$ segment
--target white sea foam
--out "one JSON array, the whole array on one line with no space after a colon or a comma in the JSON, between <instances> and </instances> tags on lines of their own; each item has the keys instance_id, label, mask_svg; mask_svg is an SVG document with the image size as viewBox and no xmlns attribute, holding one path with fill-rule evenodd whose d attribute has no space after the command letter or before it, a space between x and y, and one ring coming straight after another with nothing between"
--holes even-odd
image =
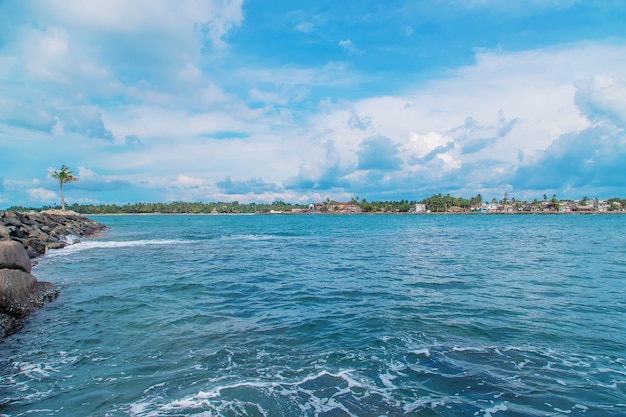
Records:
<instances>
[{"instance_id":1,"label":"white sea foam","mask_svg":"<svg viewBox=\"0 0 626 417\"><path fill-rule=\"evenodd\" d=\"M174 245L192 242L191 241L179 239L147 239L143 240L120 241L102 240L85 240L66 247L61 249L54 250L47 253L46 257L66 256L72 254L82 251L94 249L109 249L150 246L167 245Z\"/></svg>"},{"instance_id":2,"label":"white sea foam","mask_svg":"<svg viewBox=\"0 0 626 417\"><path fill-rule=\"evenodd\" d=\"M163 398L156 396L152 400L144 398L130 406L129 415L147 417L173 413L183 413L187 410L194 410L195 416L200 411L207 410L209 415L221 415L225 412L235 410L240 414L243 409L253 409L262 415L270 415L268 411L263 409L262 404L251 403L231 398L233 394L237 396L236 389L252 389L257 391L264 392L264 396L276 397L284 400L291 398L291 404L305 414L313 413L315 415L340 411L344 414L351 416L356 415L342 401L343 397L360 392L364 395L378 394L395 407L401 407L400 403L391 399L389 389L381 389L374 384L358 381L352 375L353 371L348 369L336 373L332 373L324 370L290 383L269 381L265 382L257 381L249 381L217 386L209 390L201 390L193 394L177 399L165 404L155 404ZM333 378L338 380L332 387L336 390L329 396L320 396L319 388L315 388L315 382L325 378Z\"/></svg>"},{"instance_id":3,"label":"white sea foam","mask_svg":"<svg viewBox=\"0 0 626 417\"><path fill-rule=\"evenodd\" d=\"M486 352L485 348L475 347L468 346L466 347L453 347L452 351L457 352L471 352L482 353Z\"/></svg>"},{"instance_id":4,"label":"white sea foam","mask_svg":"<svg viewBox=\"0 0 626 417\"><path fill-rule=\"evenodd\" d=\"M22 374L32 379L38 379L50 377L50 372L59 372L47 364L34 364L26 363L22 362L17 364L20 370L20 374Z\"/></svg>"},{"instance_id":5,"label":"white sea foam","mask_svg":"<svg viewBox=\"0 0 626 417\"><path fill-rule=\"evenodd\" d=\"M428 348L422 348L411 352L417 355L422 355L430 358L431 354Z\"/></svg>"},{"instance_id":6,"label":"white sea foam","mask_svg":"<svg viewBox=\"0 0 626 417\"><path fill-rule=\"evenodd\" d=\"M220 238L223 240L240 240L255 241L274 240L280 237L275 235L257 234L237 234L235 235L225 235Z\"/></svg>"},{"instance_id":7,"label":"white sea foam","mask_svg":"<svg viewBox=\"0 0 626 417\"><path fill-rule=\"evenodd\" d=\"M492 407L484 410L485 412L484 417L492 417L492 415L497 413L500 411L507 411L508 407L504 404L499 404Z\"/></svg>"}]
</instances>

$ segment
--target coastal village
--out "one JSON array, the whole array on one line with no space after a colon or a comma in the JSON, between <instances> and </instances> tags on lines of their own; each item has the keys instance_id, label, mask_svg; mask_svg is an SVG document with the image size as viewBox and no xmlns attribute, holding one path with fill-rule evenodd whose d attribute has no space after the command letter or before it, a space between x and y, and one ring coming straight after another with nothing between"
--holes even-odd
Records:
<instances>
[{"instance_id":1,"label":"coastal village","mask_svg":"<svg viewBox=\"0 0 626 417\"><path fill-rule=\"evenodd\" d=\"M416 203L410 204L408 210L383 206L375 212L404 212L416 214L439 213L477 213L510 214L555 213L626 213L626 206L616 199L604 200L595 198L591 199L584 198L580 200L567 200L545 199L541 201L535 200L531 202L524 201L508 200L505 194L505 198L499 201L494 198L489 202L482 202L465 206L455 205L431 207L426 203ZM362 205L353 200L349 202L337 202L311 203L307 210L297 208L291 209L293 213L314 212L345 213L345 214L365 212Z\"/></svg>"},{"instance_id":2,"label":"coastal village","mask_svg":"<svg viewBox=\"0 0 626 417\"><path fill-rule=\"evenodd\" d=\"M544 193L542 201L535 198L531 201L511 199L505 194L501 200L494 198L485 202L480 194L471 198L453 197L448 194L444 195L439 193L419 201L414 200L386 201L370 201L356 197L346 201L335 201L329 198L324 201L294 204L278 200L270 203L208 202L187 202L177 201L165 203L129 203L124 205L110 204L93 205L89 204L72 204L67 207L69 211L83 215L100 214L395 214L521 214L590 213L626 213L626 199L616 198L603 199L583 197L581 200L557 199L554 194L550 200ZM62 212L63 206L46 206L39 208L13 206L7 211L24 212L38 212L43 210L58 209Z\"/></svg>"}]
</instances>

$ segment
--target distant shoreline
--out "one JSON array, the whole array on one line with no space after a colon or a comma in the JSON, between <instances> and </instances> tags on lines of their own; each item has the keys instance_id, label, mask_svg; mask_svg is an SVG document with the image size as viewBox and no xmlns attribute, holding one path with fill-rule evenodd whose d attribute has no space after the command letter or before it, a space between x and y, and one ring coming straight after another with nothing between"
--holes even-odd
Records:
<instances>
[{"instance_id":1,"label":"distant shoreline","mask_svg":"<svg viewBox=\"0 0 626 417\"><path fill-rule=\"evenodd\" d=\"M271 213L267 212L251 213L171 213L164 212L158 213L84 213L83 216L183 216L187 215L198 216L251 216L258 215L262 216L283 215L296 216L294 215L313 216L321 215L324 216L348 216L381 215L423 216L434 215L484 215L488 216L497 215L577 215L585 216L596 215L622 215L626 213L622 211L613 211L611 212L424 212L420 213L402 212L364 212L356 213L334 212L277 212Z\"/></svg>"}]
</instances>

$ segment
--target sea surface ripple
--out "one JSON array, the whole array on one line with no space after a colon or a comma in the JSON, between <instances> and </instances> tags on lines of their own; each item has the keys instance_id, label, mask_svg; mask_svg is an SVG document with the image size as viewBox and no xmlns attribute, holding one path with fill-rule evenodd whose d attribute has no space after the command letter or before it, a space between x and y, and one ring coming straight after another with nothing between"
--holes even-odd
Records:
<instances>
[{"instance_id":1,"label":"sea surface ripple","mask_svg":"<svg viewBox=\"0 0 626 417\"><path fill-rule=\"evenodd\" d=\"M0 342L0 415L11 416L495 416L625 416L626 406L626 215L306 215L220 216L92 216L112 228L103 235L46 255L33 270L38 279L54 282L62 289L61 298L30 316L21 332Z\"/></svg>"}]
</instances>

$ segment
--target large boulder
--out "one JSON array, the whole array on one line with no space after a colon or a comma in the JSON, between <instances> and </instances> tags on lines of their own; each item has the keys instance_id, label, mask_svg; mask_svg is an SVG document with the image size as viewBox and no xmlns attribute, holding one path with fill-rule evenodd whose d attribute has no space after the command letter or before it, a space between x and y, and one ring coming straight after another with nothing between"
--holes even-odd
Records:
<instances>
[{"instance_id":1,"label":"large boulder","mask_svg":"<svg viewBox=\"0 0 626 417\"><path fill-rule=\"evenodd\" d=\"M38 282L35 276L20 270L0 269L0 313L6 314L16 318L22 318L33 311L58 297L59 291L54 285L48 282Z\"/></svg>"},{"instance_id":2,"label":"large boulder","mask_svg":"<svg viewBox=\"0 0 626 417\"><path fill-rule=\"evenodd\" d=\"M48 282L39 282L31 273L31 261L24 247L16 241L0 241L0 338L4 337L17 331L21 324L21 319L31 312L58 297L59 291L54 285Z\"/></svg>"},{"instance_id":3,"label":"large boulder","mask_svg":"<svg viewBox=\"0 0 626 417\"><path fill-rule=\"evenodd\" d=\"M11 238L10 236L10 232L8 228L2 224L0 224L0 240L7 240Z\"/></svg>"},{"instance_id":4,"label":"large boulder","mask_svg":"<svg viewBox=\"0 0 626 417\"><path fill-rule=\"evenodd\" d=\"M37 289L37 279L32 275L23 271L14 269L0 269L0 313L8 314L14 317L21 318L33 310L32 304L32 300Z\"/></svg>"},{"instance_id":5,"label":"large boulder","mask_svg":"<svg viewBox=\"0 0 626 417\"><path fill-rule=\"evenodd\" d=\"M17 269L30 274L32 266L30 258L23 246L23 245L18 242L10 240L0 241L0 269Z\"/></svg>"}]
</instances>

